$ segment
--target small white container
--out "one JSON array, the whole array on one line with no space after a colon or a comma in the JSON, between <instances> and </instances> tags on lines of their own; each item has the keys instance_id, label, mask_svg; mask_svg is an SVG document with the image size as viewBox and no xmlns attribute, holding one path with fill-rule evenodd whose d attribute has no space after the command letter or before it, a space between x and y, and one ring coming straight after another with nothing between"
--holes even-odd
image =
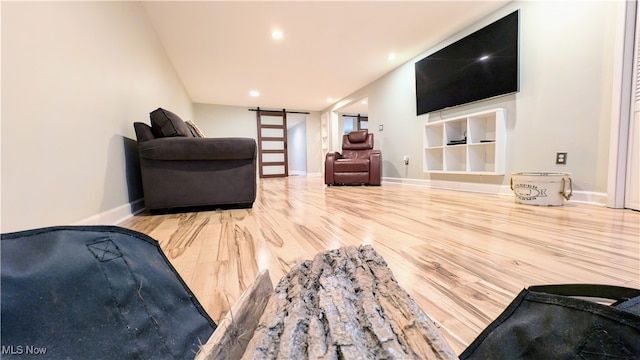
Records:
<instances>
[{"instance_id":1,"label":"small white container","mask_svg":"<svg viewBox=\"0 0 640 360\"><path fill-rule=\"evenodd\" d=\"M510 185L514 193L516 203L532 205L561 206L564 204L564 199L569 200L572 195L572 182L570 177L570 173L542 172L522 172L512 174Z\"/></svg>"}]
</instances>

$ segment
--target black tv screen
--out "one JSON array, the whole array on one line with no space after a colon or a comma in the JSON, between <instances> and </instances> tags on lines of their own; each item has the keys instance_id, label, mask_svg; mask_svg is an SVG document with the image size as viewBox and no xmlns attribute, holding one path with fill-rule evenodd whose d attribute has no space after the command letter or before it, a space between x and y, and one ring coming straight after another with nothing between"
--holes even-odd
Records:
<instances>
[{"instance_id":1,"label":"black tv screen","mask_svg":"<svg viewBox=\"0 0 640 360\"><path fill-rule=\"evenodd\" d=\"M415 63L417 116L423 114L476 101L512 93L519 91L518 70L518 47L519 11L515 11L495 22L434 53Z\"/></svg>"}]
</instances>

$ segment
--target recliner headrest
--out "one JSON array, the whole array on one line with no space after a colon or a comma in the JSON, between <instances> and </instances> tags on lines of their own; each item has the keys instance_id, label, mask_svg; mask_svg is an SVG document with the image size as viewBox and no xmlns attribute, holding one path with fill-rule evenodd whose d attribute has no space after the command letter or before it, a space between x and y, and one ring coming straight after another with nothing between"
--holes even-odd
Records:
<instances>
[{"instance_id":1,"label":"recliner headrest","mask_svg":"<svg viewBox=\"0 0 640 360\"><path fill-rule=\"evenodd\" d=\"M364 142L367 140L368 132L367 130L359 130L355 131L351 131L348 135L349 142L354 143L359 143Z\"/></svg>"}]
</instances>

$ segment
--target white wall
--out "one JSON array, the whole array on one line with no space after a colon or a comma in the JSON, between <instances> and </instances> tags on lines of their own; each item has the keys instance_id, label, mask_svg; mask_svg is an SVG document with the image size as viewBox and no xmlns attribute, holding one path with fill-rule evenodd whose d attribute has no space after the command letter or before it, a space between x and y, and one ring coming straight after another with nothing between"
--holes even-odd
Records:
<instances>
[{"instance_id":1,"label":"white wall","mask_svg":"<svg viewBox=\"0 0 640 360\"><path fill-rule=\"evenodd\" d=\"M307 176L319 176L323 174L325 155L322 149L322 140L321 119L320 121L321 112L311 112L306 117L306 123L307 155Z\"/></svg>"},{"instance_id":2,"label":"white wall","mask_svg":"<svg viewBox=\"0 0 640 360\"><path fill-rule=\"evenodd\" d=\"M296 124L289 125L290 116L287 117L288 123L287 135L288 141L287 140L288 148L288 169L290 175L306 175L307 171L307 164L306 125L305 115L301 114L292 114L292 117L296 117L303 121L296 121Z\"/></svg>"},{"instance_id":3,"label":"white wall","mask_svg":"<svg viewBox=\"0 0 640 360\"><path fill-rule=\"evenodd\" d=\"M615 32L619 25L618 10L622 2L563 1L545 2L522 1L511 3L490 16L458 33L348 97L353 99L369 95L369 127L376 137L376 147L382 150L384 178L413 179L426 182L445 182L495 185L503 188L508 184L511 172L528 171L548 171L571 172L575 190L602 195L606 193L610 119L612 104ZM520 93L443 111L441 116L448 117L498 107L507 108L507 152L505 176L471 176L425 174L422 169L422 128L430 115L416 116L414 63L418 60L512 12L520 8ZM568 151L568 165L555 165L555 154L559 151ZM410 156L410 166L405 166L402 160L404 155ZM384 131L378 131L378 124L384 124Z\"/></svg>"},{"instance_id":4,"label":"white wall","mask_svg":"<svg viewBox=\"0 0 640 360\"><path fill-rule=\"evenodd\" d=\"M112 224L115 216L125 216L133 210L129 205L142 197L133 127L133 121L149 121L148 113L159 106L167 108L187 118L192 117L192 105L140 3L134 2L2 2L2 231L6 232L46 226L102 222L105 215Z\"/></svg>"},{"instance_id":5,"label":"white wall","mask_svg":"<svg viewBox=\"0 0 640 360\"><path fill-rule=\"evenodd\" d=\"M257 123L256 112L250 110L246 107L210 104L195 103L193 107L194 109L194 115L193 120L207 137L245 137L257 139Z\"/></svg>"}]
</instances>

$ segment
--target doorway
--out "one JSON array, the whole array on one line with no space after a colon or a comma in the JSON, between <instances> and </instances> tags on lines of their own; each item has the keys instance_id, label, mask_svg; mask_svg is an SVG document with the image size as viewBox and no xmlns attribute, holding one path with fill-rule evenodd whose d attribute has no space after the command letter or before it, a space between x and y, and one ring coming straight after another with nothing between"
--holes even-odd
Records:
<instances>
[{"instance_id":1,"label":"doorway","mask_svg":"<svg viewBox=\"0 0 640 360\"><path fill-rule=\"evenodd\" d=\"M346 134L351 131L356 130L368 130L368 98L364 98L336 110L339 117L339 128L338 130L340 134L339 138L341 139L342 134Z\"/></svg>"},{"instance_id":2,"label":"doorway","mask_svg":"<svg viewBox=\"0 0 640 360\"><path fill-rule=\"evenodd\" d=\"M303 176L307 175L307 132L306 115L302 114L292 113L287 116L287 132L288 154L288 171L290 176Z\"/></svg>"}]
</instances>

